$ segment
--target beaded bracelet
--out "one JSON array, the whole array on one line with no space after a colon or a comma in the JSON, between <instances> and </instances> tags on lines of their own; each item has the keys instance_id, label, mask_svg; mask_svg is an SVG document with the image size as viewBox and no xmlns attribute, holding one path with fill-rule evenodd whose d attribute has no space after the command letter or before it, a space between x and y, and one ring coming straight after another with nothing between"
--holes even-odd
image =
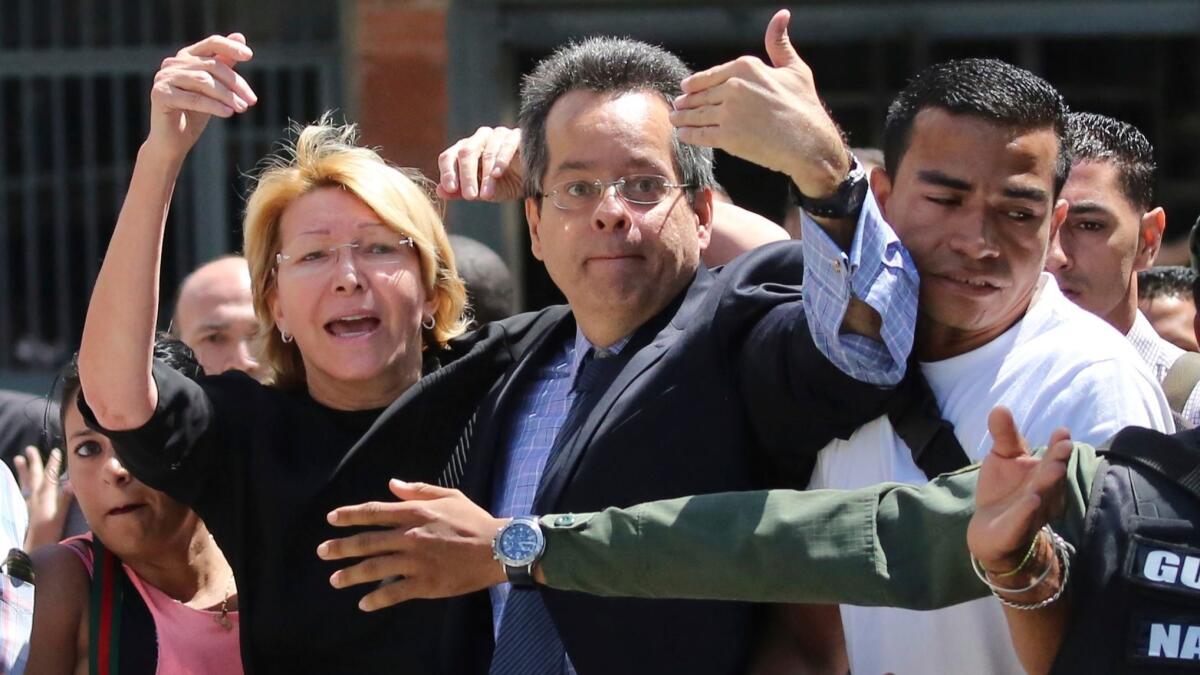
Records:
<instances>
[{"instance_id":1,"label":"beaded bracelet","mask_svg":"<svg viewBox=\"0 0 1200 675\"><path fill-rule=\"evenodd\" d=\"M1070 574L1070 558L1075 552L1074 547L1046 525L1038 532L1044 532L1050 538L1055 554L1059 559L1063 572L1062 580L1056 592L1047 598L1035 603L1018 603L1006 598L1001 594L1018 594L1030 591L1039 586L1049 575L1053 567L1053 562L1047 564L1046 569L1029 585L1023 588L1014 589L994 585L987 577L987 572L975 558L971 556L972 567L976 574L1002 604L1011 608L1021 610L1035 610L1044 608L1057 601L1066 589Z\"/></svg>"}]
</instances>

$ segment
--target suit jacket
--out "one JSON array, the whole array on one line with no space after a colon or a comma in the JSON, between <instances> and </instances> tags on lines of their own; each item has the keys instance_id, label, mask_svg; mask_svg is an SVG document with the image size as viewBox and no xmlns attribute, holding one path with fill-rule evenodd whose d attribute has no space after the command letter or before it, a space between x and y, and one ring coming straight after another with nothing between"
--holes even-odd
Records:
<instances>
[{"instance_id":1,"label":"suit jacket","mask_svg":"<svg viewBox=\"0 0 1200 675\"><path fill-rule=\"evenodd\" d=\"M622 367L575 433L547 465L535 501L535 513L588 511L686 495L786 485L804 487L817 452L835 436L846 438L855 428L881 414L890 392L850 379L822 356L810 337L801 300L802 252L799 242L785 242L753 251L716 273L701 268L686 291L637 331L621 353ZM761 607L745 603L603 598L542 588L543 597L579 675L622 673L734 673L746 670ZM513 400L530 376L577 330L569 307L557 306L541 311L535 324L546 326L540 335L531 335L526 348L481 403L462 488L476 503L491 504L495 472L503 469L498 454L506 447ZM446 634L447 671L455 673L485 673L494 647L489 595L479 593L452 601ZM528 327L528 316L512 319Z\"/></svg>"}]
</instances>

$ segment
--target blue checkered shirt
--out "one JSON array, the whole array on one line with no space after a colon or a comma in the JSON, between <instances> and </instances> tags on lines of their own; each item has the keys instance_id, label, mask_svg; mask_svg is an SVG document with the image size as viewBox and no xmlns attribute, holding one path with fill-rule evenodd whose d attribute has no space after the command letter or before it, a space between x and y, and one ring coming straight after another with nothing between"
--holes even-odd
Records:
<instances>
[{"instance_id":1,"label":"blue checkered shirt","mask_svg":"<svg viewBox=\"0 0 1200 675\"><path fill-rule=\"evenodd\" d=\"M32 622L34 588L30 583L15 583L6 574L0 573L0 673L21 672L28 654L27 650ZM4 559L11 548L22 548L28 522L26 505L15 480L7 465L0 461L0 560Z\"/></svg>"},{"instance_id":2,"label":"blue checkered shirt","mask_svg":"<svg viewBox=\"0 0 1200 675\"><path fill-rule=\"evenodd\" d=\"M807 318L816 346L839 369L858 380L876 385L894 385L902 379L912 346L916 319L919 280L915 265L893 230L884 220L872 193L868 191L850 249L844 252L807 214L802 213L802 235L805 266L803 299ZM882 316L882 343L862 336L838 333L851 296L862 300Z\"/></svg>"},{"instance_id":3,"label":"blue checkered shirt","mask_svg":"<svg viewBox=\"0 0 1200 675\"><path fill-rule=\"evenodd\" d=\"M516 401L511 419L510 434L501 457L502 470L496 473L492 511L498 518L532 514L533 503L550 451L575 399L574 383L585 355L593 346L578 328L574 338L565 342L557 352L537 370L536 376L526 385ZM503 610L510 588L506 582L490 590L493 612L493 625L497 635ZM619 354L629 341L629 335L606 349L614 354Z\"/></svg>"},{"instance_id":4,"label":"blue checkered shirt","mask_svg":"<svg viewBox=\"0 0 1200 675\"><path fill-rule=\"evenodd\" d=\"M14 477L7 465L0 462L0 550L0 558L7 554L9 549L22 547L28 523L28 516L25 502Z\"/></svg>"}]
</instances>

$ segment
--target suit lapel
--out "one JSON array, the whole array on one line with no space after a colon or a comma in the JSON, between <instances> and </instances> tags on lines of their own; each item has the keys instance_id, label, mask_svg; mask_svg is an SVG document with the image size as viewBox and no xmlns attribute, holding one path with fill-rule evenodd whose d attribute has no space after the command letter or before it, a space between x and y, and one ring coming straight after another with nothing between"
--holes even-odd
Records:
<instances>
[{"instance_id":1,"label":"suit lapel","mask_svg":"<svg viewBox=\"0 0 1200 675\"><path fill-rule=\"evenodd\" d=\"M547 513L553 510L574 473L583 455L602 424L610 417L614 417L632 404L632 399L627 399L618 407L624 393L662 358L690 324L714 278L706 269L700 268L693 282L684 294L636 332L626 347L617 358L628 358L621 370L597 401L579 428L553 458L544 470L534 502L534 513Z\"/></svg>"},{"instance_id":2,"label":"suit lapel","mask_svg":"<svg viewBox=\"0 0 1200 675\"><path fill-rule=\"evenodd\" d=\"M534 503L534 513L543 513L557 501L573 473L583 453L602 422L606 419L623 392L648 369L664 355L671 340L668 338L638 350L626 364L589 412L576 433L564 441L564 445L543 472ZM674 333L674 329L667 329Z\"/></svg>"},{"instance_id":3,"label":"suit lapel","mask_svg":"<svg viewBox=\"0 0 1200 675\"><path fill-rule=\"evenodd\" d=\"M466 465L462 488L463 492L479 504L491 499L493 483L493 471L499 444L510 422L508 415L513 398L535 370L548 356L548 350L557 349L561 343L575 328L574 316L567 313L539 338L535 343L492 390L480 406L476 419L478 426L476 436L471 442L471 452Z\"/></svg>"}]
</instances>

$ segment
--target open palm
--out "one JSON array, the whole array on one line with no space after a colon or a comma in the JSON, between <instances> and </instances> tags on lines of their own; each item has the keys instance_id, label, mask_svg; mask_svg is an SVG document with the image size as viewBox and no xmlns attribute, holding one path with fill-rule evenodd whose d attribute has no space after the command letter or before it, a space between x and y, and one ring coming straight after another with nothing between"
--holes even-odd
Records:
<instances>
[{"instance_id":1,"label":"open palm","mask_svg":"<svg viewBox=\"0 0 1200 675\"><path fill-rule=\"evenodd\" d=\"M1030 455L1028 446L1017 430L1010 411L999 406L989 414L988 425L995 444L981 465L976 496L976 511L968 527L968 548L986 569L1012 569L1019 564L1036 531L1060 513L1062 509L1067 464L1074 448L1067 431L1061 428L1052 434L1046 453L1039 458Z\"/></svg>"}]
</instances>

